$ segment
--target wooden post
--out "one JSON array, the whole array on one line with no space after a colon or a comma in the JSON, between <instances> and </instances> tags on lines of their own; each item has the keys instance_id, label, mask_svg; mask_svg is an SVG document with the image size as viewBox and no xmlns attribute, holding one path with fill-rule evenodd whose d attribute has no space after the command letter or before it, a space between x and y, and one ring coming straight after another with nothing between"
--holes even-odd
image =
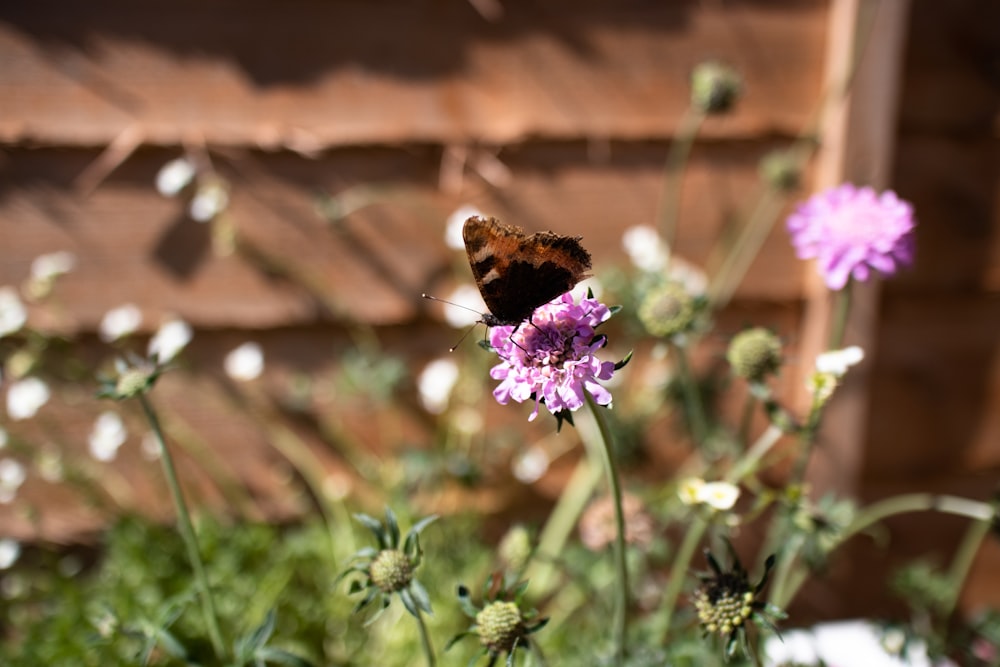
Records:
<instances>
[{"instance_id":1,"label":"wooden post","mask_svg":"<svg viewBox=\"0 0 1000 667\"><path fill-rule=\"evenodd\" d=\"M898 102L910 0L832 0L831 7L826 82L829 97L821 133L822 146L818 158L815 192L847 181L880 189L888 188L895 146ZM878 321L879 287L877 280L855 286L844 343L864 348L866 361L852 369L828 406L807 475L814 498L831 491L852 496L857 490L863 469L867 432L870 368L877 352L875 346ZM800 407L808 405L809 397L804 390L805 380L812 372L815 355L827 349L831 316L831 295L815 271L807 272L800 373Z\"/></svg>"}]
</instances>

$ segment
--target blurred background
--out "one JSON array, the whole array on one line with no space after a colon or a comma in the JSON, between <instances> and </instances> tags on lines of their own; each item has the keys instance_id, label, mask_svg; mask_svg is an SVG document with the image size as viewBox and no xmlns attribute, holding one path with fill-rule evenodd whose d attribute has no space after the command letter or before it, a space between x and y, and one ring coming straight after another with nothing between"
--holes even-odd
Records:
<instances>
[{"instance_id":1,"label":"blurred background","mask_svg":"<svg viewBox=\"0 0 1000 667\"><path fill-rule=\"evenodd\" d=\"M811 192L845 180L891 189L914 204L918 221L916 267L859 295L846 342L865 347L867 359L830 408L811 479L817 490L857 494L864 502L916 489L986 499L997 493L1000 468L1000 5L994 0L723 0L520 2L511 0L33 1L0 6L0 284L22 289L40 255L66 250L76 259L70 272L28 305L28 327L45 335L16 349L6 346L3 392L27 365L49 382L53 397L31 419L2 418L10 442L3 453L26 471L0 510L0 537L61 545L93 542L115 515L136 512L164 520L172 514L160 469L143 444L147 429L136 406L114 406L124 435L109 455L94 455L95 418L110 406L96 400L94 372L174 318L190 324L193 339L153 392L193 503L226 516L283 522L308 514L317 495L347 499L377 513L388 489L427 513L474 509L488 518L483 530L498 536L511 521L544 519L579 454L572 428L557 437L547 416L528 424L526 406L495 406L477 329L452 357L447 350L463 335L423 293L448 298L471 278L463 250L445 242L449 217L477 210L525 228L581 236L594 257L594 276L613 285L630 261L621 237L630 226L659 224L669 149L692 128L690 74L703 61L727 62L742 78L742 95L730 111L700 121L680 190L674 250L695 271L711 271L758 200L762 157L792 145L807 146L803 182L766 201L775 218L696 358L707 374L719 363L728 338L748 324L770 327L782 337L789 362L779 381L785 399L798 406L829 315L828 295L809 265L797 261L779 216ZM960 520L922 514L895 518L877 538L856 539L823 579L807 587L799 618L874 615L892 604L880 583L894 564L924 553L945 563L966 525ZM625 473L649 483L673 477L685 449L667 415L634 421ZM966 611L1000 603L1000 547L994 539L982 547L960 601ZM478 365L478 375L464 373L447 412L419 389L423 370L442 357ZM112 342L105 315L127 304L141 315L133 338ZM249 342L250 371L227 372L227 354ZM632 384L658 372L654 355L622 372ZM539 474L518 473L526 449L544 454ZM478 308L466 291L456 299Z\"/></svg>"}]
</instances>

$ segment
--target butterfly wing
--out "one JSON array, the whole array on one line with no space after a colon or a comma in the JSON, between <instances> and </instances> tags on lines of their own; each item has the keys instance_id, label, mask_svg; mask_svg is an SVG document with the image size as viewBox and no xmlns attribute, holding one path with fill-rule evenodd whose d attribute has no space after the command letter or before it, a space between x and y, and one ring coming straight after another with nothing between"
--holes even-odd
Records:
<instances>
[{"instance_id":1,"label":"butterfly wing","mask_svg":"<svg viewBox=\"0 0 1000 667\"><path fill-rule=\"evenodd\" d=\"M517 324L528 318L537 307L568 291L584 278L591 265L590 254L579 244L579 237L562 236L551 232L543 232L527 235L519 228L501 223L494 218L474 217L468 219L463 228L463 236L471 269L482 296L492 316L486 323L492 326L500 324Z\"/></svg>"}]
</instances>

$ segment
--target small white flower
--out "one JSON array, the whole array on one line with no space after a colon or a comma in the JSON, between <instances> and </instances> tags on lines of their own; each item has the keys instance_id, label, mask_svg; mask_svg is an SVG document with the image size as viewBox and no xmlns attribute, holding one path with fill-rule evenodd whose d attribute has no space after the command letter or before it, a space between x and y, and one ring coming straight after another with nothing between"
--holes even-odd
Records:
<instances>
[{"instance_id":1,"label":"small white flower","mask_svg":"<svg viewBox=\"0 0 1000 667\"><path fill-rule=\"evenodd\" d=\"M587 297L588 293L593 293L594 298L600 299L603 293L603 285L598 278L591 276L578 283L571 291L576 300Z\"/></svg>"},{"instance_id":2,"label":"small white flower","mask_svg":"<svg viewBox=\"0 0 1000 667\"><path fill-rule=\"evenodd\" d=\"M10 538L2 538L0 541L0 570L5 570L11 567L19 558L21 551L21 546L19 542Z\"/></svg>"},{"instance_id":3,"label":"small white flower","mask_svg":"<svg viewBox=\"0 0 1000 667\"><path fill-rule=\"evenodd\" d=\"M170 161L161 168L156 177L156 187L161 196L172 197L176 195L190 183L196 172L193 163L186 158L182 157Z\"/></svg>"},{"instance_id":4,"label":"small white flower","mask_svg":"<svg viewBox=\"0 0 1000 667\"><path fill-rule=\"evenodd\" d=\"M15 289L8 286L0 287L0 338L18 331L27 322L27 311Z\"/></svg>"},{"instance_id":5,"label":"small white flower","mask_svg":"<svg viewBox=\"0 0 1000 667\"><path fill-rule=\"evenodd\" d=\"M20 420L32 418L37 412L50 398L50 391L47 384L39 378L33 377L28 377L12 383L8 389L7 398L7 413L11 420Z\"/></svg>"},{"instance_id":6,"label":"small white flower","mask_svg":"<svg viewBox=\"0 0 1000 667\"><path fill-rule=\"evenodd\" d=\"M105 411L99 415L89 436L88 441L90 453L96 460L105 462L113 460L116 456L118 450L127 438L127 431L123 422L117 413L110 411Z\"/></svg>"},{"instance_id":7,"label":"small white flower","mask_svg":"<svg viewBox=\"0 0 1000 667\"><path fill-rule=\"evenodd\" d=\"M693 505L701 503L700 494L702 488L705 484L704 480L697 478L686 478L679 483L678 490L678 495L683 504L688 505Z\"/></svg>"},{"instance_id":8,"label":"small white flower","mask_svg":"<svg viewBox=\"0 0 1000 667\"><path fill-rule=\"evenodd\" d=\"M697 496L699 501L719 511L728 511L734 506L740 494L740 489L736 486L727 482L718 481L704 483L698 490Z\"/></svg>"},{"instance_id":9,"label":"small white flower","mask_svg":"<svg viewBox=\"0 0 1000 667\"><path fill-rule=\"evenodd\" d=\"M73 269L76 263L76 257L73 253L66 251L59 251L57 252L41 255L35 258L31 264L30 275L32 280L44 282L50 281L59 276L67 273Z\"/></svg>"},{"instance_id":10,"label":"small white flower","mask_svg":"<svg viewBox=\"0 0 1000 667\"><path fill-rule=\"evenodd\" d=\"M550 458L543 448L536 446L532 446L523 451L513 462L512 470L514 477L524 484L529 484L534 482L541 478L548 470L550 462Z\"/></svg>"},{"instance_id":11,"label":"small white flower","mask_svg":"<svg viewBox=\"0 0 1000 667\"><path fill-rule=\"evenodd\" d=\"M228 376L234 380L241 381L248 381L256 379L262 373L264 366L264 357L260 345L254 342L246 342L228 353L224 361L224 369Z\"/></svg>"},{"instance_id":12,"label":"small white flower","mask_svg":"<svg viewBox=\"0 0 1000 667\"><path fill-rule=\"evenodd\" d=\"M104 315L99 325L98 334L102 341L109 343L134 333L142 323L142 311L133 304L125 304L109 311Z\"/></svg>"},{"instance_id":13,"label":"small white flower","mask_svg":"<svg viewBox=\"0 0 1000 667\"><path fill-rule=\"evenodd\" d=\"M846 374L847 370L851 367L861 362L864 356L863 350L857 346L851 346L843 349L828 351L817 356L816 363L816 370L821 373L829 373L839 378Z\"/></svg>"},{"instance_id":14,"label":"small white flower","mask_svg":"<svg viewBox=\"0 0 1000 667\"><path fill-rule=\"evenodd\" d=\"M433 414L441 414L447 407L450 395L459 377L459 370L457 364L450 359L442 358L431 362L423 369L418 378L417 384L420 397L423 405L427 411Z\"/></svg>"},{"instance_id":15,"label":"small white flower","mask_svg":"<svg viewBox=\"0 0 1000 667\"><path fill-rule=\"evenodd\" d=\"M459 286L446 298L454 304L445 303L443 309L444 316L449 325L455 328L463 329L482 320L482 314L487 309L478 290L474 285L464 284Z\"/></svg>"},{"instance_id":16,"label":"small white flower","mask_svg":"<svg viewBox=\"0 0 1000 667\"><path fill-rule=\"evenodd\" d=\"M450 248L457 250L464 250L463 226L466 220L470 217L483 215L479 209L471 205L465 204L456 209L447 219L445 237L446 245Z\"/></svg>"},{"instance_id":17,"label":"small white flower","mask_svg":"<svg viewBox=\"0 0 1000 667\"><path fill-rule=\"evenodd\" d=\"M165 363L173 359L190 341L193 335L192 329L185 321L178 319L173 319L164 323L149 342L148 353L151 357L155 355L159 363Z\"/></svg>"},{"instance_id":18,"label":"small white flower","mask_svg":"<svg viewBox=\"0 0 1000 667\"><path fill-rule=\"evenodd\" d=\"M623 247L634 265L641 270L648 272L660 272L666 267L669 257L669 251L664 241L656 229L648 225L638 225L626 229L622 237Z\"/></svg>"},{"instance_id":19,"label":"small white flower","mask_svg":"<svg viewBox=\"0 0 1000 667\"><path fill-rule=\"evenodd\" d=\"M26 478L26 470L23 464L13 459L7 458L0 461L0 504L8 504L13 501L16 496L18 490L24 482Z\"/></svg>"},{"instance_id":20,"label":"small white flower","mask_svg":"<svg viewBox=\"0 0 1000 667\"><path fill-rule=\"evenodd\" d=\"M208 222L214 218L228 206L229 198L226 189L219 183L213 182L199 187L189 206L189 213L192 219L199 222Z\"/></svg>"}]
</instances>

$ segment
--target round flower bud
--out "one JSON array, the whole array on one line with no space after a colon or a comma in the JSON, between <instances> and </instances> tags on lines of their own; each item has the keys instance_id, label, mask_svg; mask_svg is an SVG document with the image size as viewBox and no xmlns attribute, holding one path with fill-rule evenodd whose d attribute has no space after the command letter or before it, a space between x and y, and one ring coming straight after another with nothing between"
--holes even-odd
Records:
<instances>
[{"instance_id":1,"label":"round flower bud","mask_svg":"<svg viewBox=\"0 0 1000 667\"><path fill-rule=\"evenodd\" d=\"M475 620L481 643L493 654L512 651L515 647L515 642L524 635L524 629L520 610L514 602L497 601L489 604L477 613Z\"/></svg>"},{"instance_id":2,"label":"round flower bud","mask_svg":"<svg viewBox=\"0 0 1000 667\"><path fill-rule=\"evenodd\" d=\"M119 398L130 398L146 391L150 384L150 374L145 370L138 368L129 368L121 373L115 386L115 392Z\"/></svg>"},{"instance_id":3,"label":"round flower bud","mask_svg":"<svg viewBox=\"0 0 1000 667\"><path fill-rule=\"evenodd\" d=\"M660 337L669 337L687 331L692 328L695 320L696 310L693 297L678 283L669 282L651 290L642 301L639 308L638 315L640 320L650 334Z\"/></svg>"},{"instance_id":4,"label":"round flower bud","mask_svg":"<svg viewBox=\"0 0 1000 667\"><path fill-rule=\"evenodd\" d=\"M778 150L771 152L764 156L760 163L759 172L762 179L775 190L785 192L794 190L801 184L802 170L797 160L789 151Z\"/></svg>"},{"instance_id":5,"label":"round flower bud","mask_svg":"<svg viewBox=\"0 0 1000 667\"><path fill-rule=\"evenodd\" d=\"M522 525L515 525L510 528L501 540L498 548L499 556L513 572L522 570L527 564L532 552L531 536L527 528Z\"/></svg>"},{"instance_id":6,"label":"round flower bud","mask_svg":"<svg viewBox=\"0 0 1000 667\"><path fill-rule=\"evenodd\" d=\"M382 591L386 593L392 593L403 589L411 582L413 573L412 565L408 557L401 551L394 549L387 549L379 552L369 567L369 575L372 583Z\"/></svg>"},{"instance_id":7,"label":"round flower bud","mask_svg":"<svg viewBox=\"0 0 1000 667\"><path fill-rule=\"evenodd\" d=\"M729 111L742 92L742 80L739 74L732 68L720 62L709 61L696 66L692 74L691 105L707 114L720 113Z\"/></svg>"},{"instance_id":8,"label":"round flower bud","mask_svg":"<svg viewBox=\"0 0 1000 667\"><path fill-rule=\"evenodd\" d=\"M744 331L736 335L731 342L727 351L727 359L736 375L752 381L761 381L767 376L774 373L780 368L781 360L781 343L775 334L765 328L755 327Z\"/></svg>"}]
</instances>

